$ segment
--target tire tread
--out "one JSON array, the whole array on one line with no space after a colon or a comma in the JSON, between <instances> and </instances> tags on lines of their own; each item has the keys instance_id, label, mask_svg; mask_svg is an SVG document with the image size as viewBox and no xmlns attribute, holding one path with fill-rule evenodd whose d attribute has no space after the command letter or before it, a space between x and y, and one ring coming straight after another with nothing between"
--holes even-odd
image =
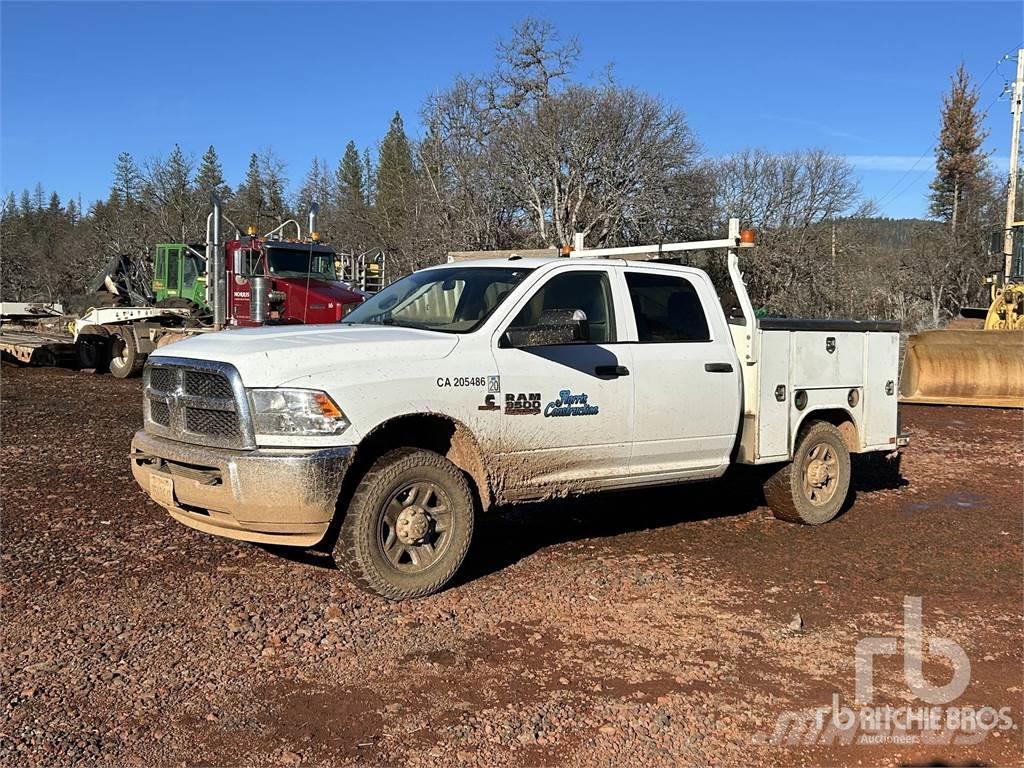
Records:
<instances>
[{"instance_id":1,"label":"tire tread","mask_svg":"<svg viewBox=\"0 0 1024 768\"><path fill-rule=\"evenodd\" d=\"M473 511L473 495L463 472L439 454L424 449L412 448L398 448L379 457L360 480L344 514L334 551L334 557L337 567L363 590L375 593L393 601L407 600L425 596L439 590L449 583L463 563L471 541L475 514L469 515L469 527L462 550L452 561L448 569L425 584L414 588L400 589L381 578L374 568L367 566L371 555L363 549L365 545L357 530L365 515L376 514L369 501L379 487L392 483L411 463L419 466L428 463L450 475L465 500Z\"/></svg>"}]
</instances>

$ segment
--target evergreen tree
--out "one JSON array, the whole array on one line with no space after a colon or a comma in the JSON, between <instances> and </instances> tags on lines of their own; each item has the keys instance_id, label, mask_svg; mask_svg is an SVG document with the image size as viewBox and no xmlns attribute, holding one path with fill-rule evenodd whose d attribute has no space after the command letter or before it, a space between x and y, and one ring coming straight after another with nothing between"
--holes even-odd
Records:
<instances>
[{"instance_id":1,"label":"evergreen tree","mask_svg":"<svg viewBox=\"0 0 1024 768\"><path fill-rule=\"evenodd\" d=\"M366 200L366 192L364 184L362 163L354 142L349 140L336 172L336 189L339 204L343 206L364 205Z\"/></svg>"},{"instance_id":2,"label":"evergreen tree","mask_svg":"<svg viewBox=\"0 0 1024 768\"><path fill-rule=\"evenodd\" d=\"M308 173L299 192L298 201L300 212L306 212L312 202L316 202L325 207L331 198L330 189L330 178L328 174L326 161L314 157Z\"/></svg>"},{"instance_id":3,"label":"evergreen tree","mask_svg":"<svg viewBox=\"0 0 1024 768\"><path fill-rule=\"evenodd\" d=\"M46 212L51 216L55 217L61 215L63 212L60 199L58 193L54 191L51 194Z\"/></svg>"},{"instance_id":4,"label":"evergreen tree","mask_svg":"<svg viewBox=\"0 0 1024 768\"><path fill-rule=\"evenodd\" d=\"M414 176L414 171L412 151L400 114L396 112L380 148L376 179L376 206L384 219L386 228L393 229L399 226L406 217L410 202L408 195Z\"/></svg>"},{"instance_id":5,"label":"evergreen tree","mask_svg":"<svg viewBox=\"0 0 1024 768\"><path fill-rule=\"evenodd\" d=\"M363 175L365 186L365 202L367 206L373 205L375 201L376 188L375 177L375 170L373 166L370 150L367 147L363 152Z\"/></svg>"},{"instance_id":6,"label":"evergreen tree","mask_svg":"<svg viewBox=\"0 0 1024 768\"><path fill-rule=\"evenodd\" d=\"M123 152L118 155L115 165L113 176L114 176L109 198L110 202L118 205L136 202L141 198L143 183L142 175L131 154L127 152Z\"/></svg>"},{"instance_id":7,"label":"evergreen tree","mask_svg":"<svg viewBox=\"0 0 1024 768\"><path fill-rule=\"evenodd\" d=\"M969 209L982 184L982 178L987 168L987 155L981 148L989 133L982 127L983 116L977 106L979 94L962 62L951 80L951 91L944 96L941 114L942 125L936 152L936 177L931 186L930 213L950 225L951 231L955 236L958 227L969 214Z\"/></svg>"},{"instance_id":8,"label":"evergreen tree","mask_svg":"<svg viewBox=\"0 0 1024 768\"><path fill-rule=\"evenodd\" d=\"M2 209L0 209L0 215L6 218L17 214L17 203L13 192L9 192L5 198Z\"/></svg>"},{"instance_id":9,"label":"evergreen tree","mask_svg":"<svg viewBox=\"0 0 1024 768\"><path fill-rule=\"evenodd\" d=\"M288 182L285 172L285 165L269 147L261 155L259 159L259 167L264 186L266 206L268 215L274 220L275 224L279 224L289 217L285 198L285 189Z\"/></svg>"},{"instance_id":10,"label":"evergreen tree","mask_svg":"<svg viewBox=\"0 0 1024 768\"><path fill-rule=\"evenodd\" d=\"M27 218L31 215L32 211L31 198L28 190L24 189L20 197L19 209L22 216Z\"/></svg>"},{"instance_id":11,"label":"evergreen tree","mask_svg":"<svg viewBox=\"0 0 1024 768\"><path fill-rule=\"evenodd\" d=\"M260 216L266 216L266 202L263 179L257 154L253 153L250 158L245 180L238 190L235 200L236 205L240 210L241 219L238 223L243 227L251 225L259 227Z\"/></svg>"},{"instance_id":12,"label":"evergreen tree","mask_svg":"<svg viewBox=\"0 0 1024 768\"><path fill-rule=\"evenodd\" d=\"M45 190L41 183L37 183L32 194L32 202L33 210L37 212L42 212L44 208Z\"/></svg>"},{"instance_id":13,"label":"evergreen tree","mask_svg":"<svg viewBox=\"0 0 1024 768\"><path fill-rule=\"evenodd\" d=\"M216 194L220 199L225 200L230 196L230 188L224 179L222 166L214 146L210 145L202 157L196 180L196 188L203 199L204 205L211 193Z\"/></svg>"}]
</instances>

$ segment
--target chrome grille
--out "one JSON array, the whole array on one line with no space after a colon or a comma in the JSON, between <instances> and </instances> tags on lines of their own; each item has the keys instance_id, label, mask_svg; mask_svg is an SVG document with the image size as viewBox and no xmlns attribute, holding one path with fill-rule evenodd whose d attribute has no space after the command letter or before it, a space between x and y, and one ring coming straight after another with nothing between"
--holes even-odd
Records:
<instances>
[{"instance_id":1,"label":"chrome grille","mask_svg":"<svg viewBox=\"0 0 1024 768\"><path fill-rule=\"evenodd\" d=\"M186 407L185 412L186 429L191 432L199 434L222 436L235 436L238 431L238 420L236 414L230 411L214 410Z\"/></svg>"},{"instance_id":2,"label":"chrome grille","mask_svg":"<svg viewBox=\"0 0 1024 768\"><path fill-rule=\"evenodd\" d=\"M150 372L150 380L149 384L154 390L158 390L162 392L168 392L173 390L175 385L175 375L173 370L168 368L152 368Z\"/></svg>"},{"instance_id":3,"label":"chrome grille","mask_svg":"<svg viewBox=\"0 0 1024 768\"><path fill-rule=\"evenodd\" d=\"M161 426L166 427L170 427L170 410L168 405L163 402L151 399L149 404L150 410L150 416L153 422Z\"/></svg>"},{"instance_id":4,"label":"chrome grille","mask_svg":"<svg viewBox=\"0 0 1024 768\"><path fill-rule=\"evenodd\" d=\"M233 395L231 384L223 374L189 370L185 370L183 389L185 394L208 398L231 399Z\"/></svg>"},{"instance_id":5,"label":"chrome grille","mask_svg":"<svg viewBox=\"0 0 1024 768\"><path fill-rule=\"evenodd\" d=\"M255 448L247 397L236 369L228 364L179 358L150 357L144 375L146 405L144 409L145 431L155 435L194 444L228 448Z\"/></svg>"}]
</instances>

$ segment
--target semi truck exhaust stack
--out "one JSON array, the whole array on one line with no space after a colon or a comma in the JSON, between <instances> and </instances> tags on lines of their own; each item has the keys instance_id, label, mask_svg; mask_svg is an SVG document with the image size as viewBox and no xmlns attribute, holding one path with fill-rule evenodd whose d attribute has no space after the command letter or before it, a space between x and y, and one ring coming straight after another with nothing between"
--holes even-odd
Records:
<instances>
[{"instance_id":1,"label":"semi truck exhaust stack","mask_svg":"<svg viewBox=\"0 0 1024 768\"><path fill-rule=\"evenodd\" d=\"M317 202L312 202L309 207L308 220L308 226L309 236L311 240L315 240L319 239L318 220L318 215L320 207Z\"/></svg>"},{"instance_id":2,"label":"semi truck exhaust stack","mask_svg":"<svg viewBox=\"0 0 1024 768\"><path fill-rule=\"evenodd\" d=\"M212 231L208 239L206 249L208 276L207 290L209 294L208 300L213 312L213 325L216 330L222 329L225 323L226 309L226 270L224 252L221 246L221 233L222 213L220 199L212 192L210 197L213 208L212 217Z\"/></svg>"}]
</instances>

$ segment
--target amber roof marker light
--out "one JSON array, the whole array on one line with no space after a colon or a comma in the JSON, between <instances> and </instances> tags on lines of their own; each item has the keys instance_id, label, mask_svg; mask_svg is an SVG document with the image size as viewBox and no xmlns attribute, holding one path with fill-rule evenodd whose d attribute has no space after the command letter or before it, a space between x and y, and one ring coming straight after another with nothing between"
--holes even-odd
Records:
<instances>
[{"instance_id":1,"label":"amber roof marker light","mask_svg":"<svg viewBox=\"0 0 1024 768\"><path fill-rule=\"evenodd\" d=\"M754 247L756 243L756 231L752 229L745 229L740 231L739 240L739 247Z\"/></svg>"}]
</instances>

